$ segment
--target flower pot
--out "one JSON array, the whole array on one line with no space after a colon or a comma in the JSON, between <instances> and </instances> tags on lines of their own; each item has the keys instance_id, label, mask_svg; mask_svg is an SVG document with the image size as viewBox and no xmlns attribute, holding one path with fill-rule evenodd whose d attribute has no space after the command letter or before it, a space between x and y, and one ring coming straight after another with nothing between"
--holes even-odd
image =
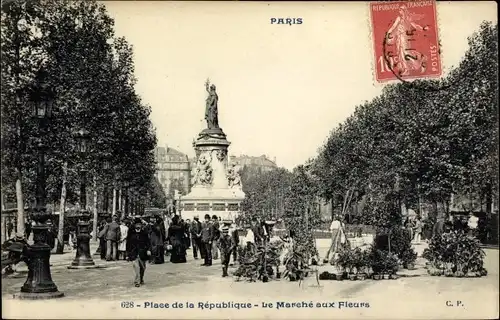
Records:
<instances>
[{"instance_id":1,"label":"flower pot","mask_svg":"<svg viewBox=\"0 0 500 320\"><path fill-rule=\"evenodd\" d=\"M381 280L382 278L383 277L379 274L374 274L373 277L374 280Z\"/></svg>"},{"instance_id":2,"label":"flower pot","mask_svg":"<svg viewBox=\"0 0 500 320\"><path fill-rule=\"evenodd\" d=\"M325 271L320 274L319 275L319 280L330 280L330 273L327 271Z\"/></svg>"},{"instance_id":3,"label":"flower pot","mask_svg":"<svg viewBox=\"0 0 500 320\"><path fill-rule=\"evenodd\" d=\"M391 279L395 280L399 278L399 276L395 274L391 274L390 276L390 280Z\"/></svg>"},{"instance_id":4,"label":"flower pot","mask_svg":"<svg viewBox=\"0 0 500 320\"><path fill-rule=\"evenodd\" d=\"M341 273L337 273L335 274L336 280L342 281L343 279L343 274Z\"/></svg>"},{"instance_id":5,"label":"flower pot","mask_svg":"<svg viewBox=\"0 0 500 320\"><path fill-rule=\"evenodd\" d=\"M357 275L355 274L349 274L349 278L352 282L353 281L357 279Z\"/></svg>"},{"instance_id":6,"label":"flower pot","mask_svg":"<svg viewBox=\"0 0 500 320\"><path fill-rule=\"evenodd\" d=\"M446 270L444 273L445 276L448 277L453 277L454 275L454 273L450 270Z\"/></svg>"},{"instance_id":7,"label":"flower pot","mask_svg":"<svg viewBox=\"0 0 500 320\"><path fill-rule=\"evenodd\" d=\"M415 265L413 263L409 263L408 265L407 263L406 269L410 270L414 270L415 269Z\"/></svg>"},{"instance_id":8,"label":"flower pot","mask_svg":"<svg viewBox=\"0 0 500 320\"><path fill-rule=\"evenodd\" d=\"M384 280L388 280L390 278L389 274L384 274L383 277Z\"/></svg>"},{"instance_id":9,"label":"flower pot","mask_svg":"<svg viewBox=\"0 0 500 320\"><path fill-rule=\"evenodd\" d=\"M487 272L488 273L486 269L484 268L483 267L480 271L481 276L487 276Z\"/></svg>"},{"instance_id":10,"label":"flower pot","mask_svg":"<svg viewBox=\"0 0 500 320\"><path fill-rule=\"evenodd\" d=\"M276 277L278 279L282 278L281 277L281 272L277 272Z\"/></svg>"},{"instance_id":11,"label":"flower pot","mask_svg":"<svg viewBox=\"0 0 500 320\"><path fill-rule=\"evenodd\" d=\"M365 280L367 276L365 275L367 274L358 274L357 277L358 280Z\"/></svg>"},{"instance_id":12,"label":"flower pot","mask_svg":"<svg viewBox=\"0 0 500 320\"><path fill-rule=\"evenodd\" d=\"M462 271L456 271L454 275L457 277L462 278L460 277L465 277L465 273Z\"/></svg>"}]
</instances>

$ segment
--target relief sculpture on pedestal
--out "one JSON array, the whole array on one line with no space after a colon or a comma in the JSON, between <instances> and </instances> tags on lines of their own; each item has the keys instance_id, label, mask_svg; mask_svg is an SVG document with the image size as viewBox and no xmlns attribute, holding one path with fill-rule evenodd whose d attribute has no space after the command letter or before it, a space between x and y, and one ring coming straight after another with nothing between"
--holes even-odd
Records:
<instances>
[{"instance_id":1,"label":"relief sculpture on pedestal","mask_svg":"<svg viewBox=\"0 0 500 320\"><path fill-rule=\"evenodd\" d=\"M207 159L206 155L201 155L198 160L197 164L194 170L193 175L192 181L191 181L193 185L210 185L212 181L212 176L211 159Z\"/></svg>"},{"instance_id":2,"label":"relief sculpture on pedestal","mask_svg":"<svg viewBox=\"0 0 500 320\"><path fill-rule=\"evenodd\" d=\"M241 184L241 180L240 176L237 171L236 166L234 163L230 165L227 172L228 186L231 188L240 188L240 190L242 186Z\"/></svg>"}]
</instances>

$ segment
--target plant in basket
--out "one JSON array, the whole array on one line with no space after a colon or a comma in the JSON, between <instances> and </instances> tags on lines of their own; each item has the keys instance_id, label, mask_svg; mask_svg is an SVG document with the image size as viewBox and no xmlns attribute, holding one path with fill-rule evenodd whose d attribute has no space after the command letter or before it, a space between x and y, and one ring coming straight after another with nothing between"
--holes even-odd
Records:
<instances>
[{"instance_id":1,"label":"plant in basket","mask_svg":"<svg viewBox=\"0 0 500 320\"><path fill-rule=\"evenodd\" d=\"M334 266L335 264L337 270L336 274L337 280L342 280L347 272L351 273L353 269L353 265L352 252L348 246L342 246L340 250L334 260Z\"/></svg>"},{"instance_id":2,"label":"plant in basket","mask_svg":"<svg viewBox=\"0 0 500 320\"><path fill-rule=\"evenodd\" d=\"M385 274L386 274L392 279L398 279L397 272L399 268L399 260L397 256L395 254L387 252L387 254L385 258L386 262L385 263L385 267L384 278L386 278Z\"/></svg>"},{"instance_id":3,"label":"plant in basket","mask_svg":"<svg viewBox=\"0 0 500 320\"><path fill-rule=\"evenodd\" d=\"M454 231L432 238L428 248L424 250L423 257L429 261L429 267L428 271L430 275L444 275L450 277L479 276L486 275L487 273L483 265L485 253L480 246L478 240L468 236L462 231Z\"/></svg>"},{"instance_id":4,"label":"plant in basket","mask_svg":"<svg viewBox=\"0 0 500 320\"><path fill-rule=\"evenodd\" d=\"M368 262L367 253L359 248L356 248L353 253L353 265L356 271L356 276L358 280L363 280L367 278L366 269Z\"/></svg>"},{"instance_id":5,"label":"plant in basket","mask_svg":"<svg viewBox=\"0 0 500 320\"><path fill-rule=\"evenodd\" d=\"M382 277L382 275L384 268L383 250L379 250L374 246L372 246L369 251L368 253L369 265L371 268L373 272L373 279L376 280L380 280Z\"/></svg>"}]
</instances>

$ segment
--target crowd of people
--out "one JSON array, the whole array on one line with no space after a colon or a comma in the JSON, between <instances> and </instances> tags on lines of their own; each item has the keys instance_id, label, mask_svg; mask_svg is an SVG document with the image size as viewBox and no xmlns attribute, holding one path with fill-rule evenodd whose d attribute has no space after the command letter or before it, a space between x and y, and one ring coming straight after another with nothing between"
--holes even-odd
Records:
<instances>
[{"instance_id":1,"label":"crowd of people","mask_svg":"<svg viewBox=\"0 0 500 320\"><path fill-rule=\"evenodd\" d=\"M170 263L186 263L187 249L192 248L193 259L203 259L202 266L211 266L214 260L221 259L223 277L228 276L227 270L232 256L234 264L237 258L237 252L236 247L239 242L238 230L232 221L223 221L215 215L211 216L207 214L202 222L197 215L191 222L188 218L185 222L179 215L162 217L158 215L147 217L125 218L121 219L116 215L101 222L98 228L99 248L101 259L108 261L121 260L133 261L136 276L134 281L137 288L144 283L144 275L147 261L151 264L163 264L166 256L170 256Z\"/></svg>"}]
</instances>

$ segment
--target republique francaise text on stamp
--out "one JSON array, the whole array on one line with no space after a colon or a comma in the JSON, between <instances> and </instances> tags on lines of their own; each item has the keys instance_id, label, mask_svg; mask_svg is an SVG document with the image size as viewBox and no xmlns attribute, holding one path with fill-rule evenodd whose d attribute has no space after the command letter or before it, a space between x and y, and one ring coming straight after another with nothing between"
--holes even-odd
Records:
<instances>
[{"instance_id":1,"label":"republique francaise text on stamp","mask_svg":"<svg viewBox=\"0 0 500 320\"><path fill-rule=\"evenodd\" d=\"M384 82L397 79L401 80L423 78L439 77L442 72L440 53L435 1L420 1L376 2L370 4L372 35L375 58L375 73L377 82Z\"/></svg>"}]
</instances>

